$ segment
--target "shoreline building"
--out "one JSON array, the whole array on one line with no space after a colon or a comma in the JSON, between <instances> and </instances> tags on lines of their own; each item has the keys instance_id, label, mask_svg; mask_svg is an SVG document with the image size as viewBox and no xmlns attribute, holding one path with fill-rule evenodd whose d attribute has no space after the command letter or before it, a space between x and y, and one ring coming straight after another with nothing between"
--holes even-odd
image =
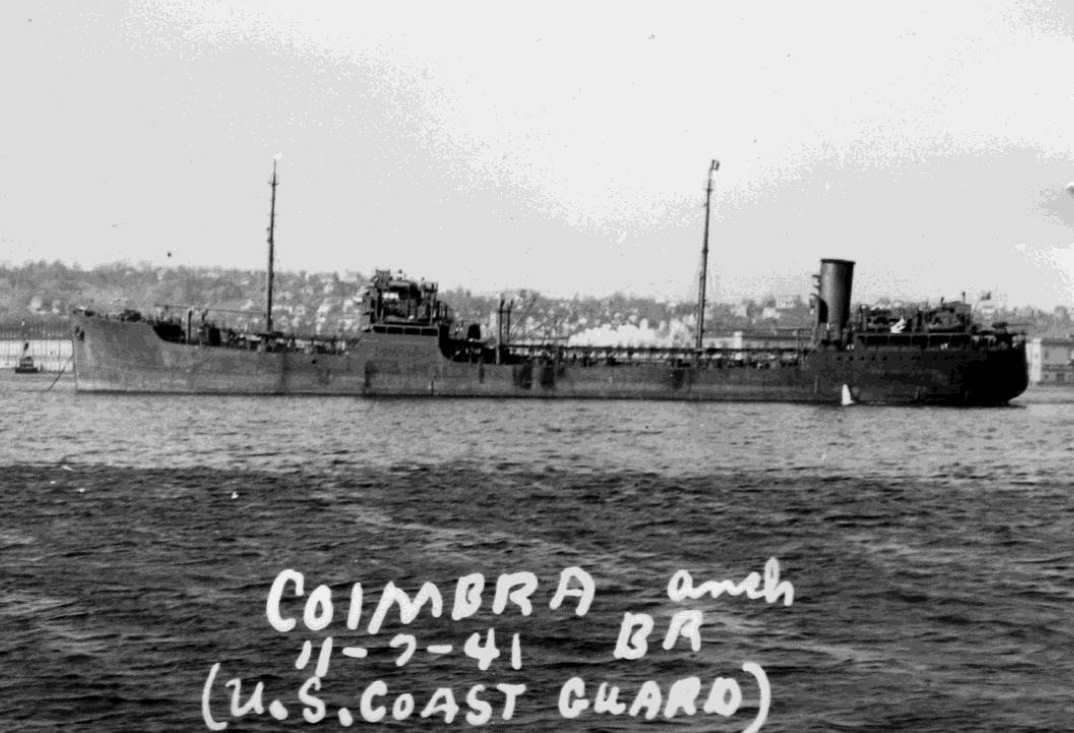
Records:
<instances>
[{"instance_id":1,"label":"shoreline building","mask_svg":"<svg viewBox=\"0 0 1074 733\"><path fill-rule=\"evenodd\" d=\"M1026 352L1030 383L1036 385L1074 385L1074 338L1056 338L1038 337L1027 341Z\"/></svg>"}]
</instances>

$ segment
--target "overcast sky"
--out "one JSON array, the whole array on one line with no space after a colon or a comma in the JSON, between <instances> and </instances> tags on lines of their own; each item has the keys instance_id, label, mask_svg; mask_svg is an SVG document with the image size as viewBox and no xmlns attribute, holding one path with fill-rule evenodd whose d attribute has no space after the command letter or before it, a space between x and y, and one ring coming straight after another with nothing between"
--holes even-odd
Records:
<instances>
[{"instance_id":1,"label":"overcast sky","mask_svg":"<svg viewBox=\"0 0 1074 733\"><path fill-rule=\"evenodd\" d=\"M1062 190L1074 177L1074 6L1068 2L511 3L197 2L170 0L35 2L3 0L0 14L0 261L58 260L87 266L116 261L263 268L272 159L281 155L276 242L279 268L308 271L393 269L482 292L527 286L555 295L627 293L692 298L702 240L706 175L712 158L722 163L714 179L711 272L718 299L805 292L822 256L857 260L856 296L951 297L988 288L1007 294L1012 304L1074 305L1074 199Z\"/></svg>"}]
</instances>

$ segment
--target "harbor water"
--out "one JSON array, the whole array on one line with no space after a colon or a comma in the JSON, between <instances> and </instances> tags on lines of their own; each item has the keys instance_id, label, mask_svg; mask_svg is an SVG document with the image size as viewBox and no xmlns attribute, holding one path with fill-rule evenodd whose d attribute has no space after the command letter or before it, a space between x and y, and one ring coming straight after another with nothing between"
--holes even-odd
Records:
<instances>
[{"instance_id":1,"label":"harbor water","mask_svg":"<svg viewBox=\"0 0 1074 733\"><path fill-rule=\"evenodd\" d=\"M5 510L0 516L0 731L264 731L494 727L518 731L590 730L791 731L1064 731L1074 718L1074 444L1074 400L1029 394L1004 409L848 408L791 405L132 396L75 394L68 377L4 375L0 477ZM425 589L424 606L382 602Z\"/></svg>"}]
</instances>

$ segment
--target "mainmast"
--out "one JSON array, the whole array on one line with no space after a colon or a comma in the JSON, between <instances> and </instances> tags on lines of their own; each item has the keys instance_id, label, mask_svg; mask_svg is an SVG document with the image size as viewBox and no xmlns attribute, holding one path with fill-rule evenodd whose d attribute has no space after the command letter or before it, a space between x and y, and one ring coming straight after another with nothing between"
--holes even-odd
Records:
<instances>
[{"instance_id":1,"label":"mainmast","mask_svg":"<svg viewBox=\"0 0 1074 733\"><path fill-rule=\"evenodd\" d=\"M699 280L698 325L696 335L696 349L700 351L703 347L704 322L706 302L706 287L708 266L710 208L713 185L713 175L719 168L719 161L714 159L711 163L708 178L706 194L704 236L703 241L701 269Z\"/></svg>"},{"instance_id":2,"label":"mainmast","mask_svg":"<svg viewBox=\"0 0 1074 733\"><path fill-rule=\"evenodd\" d=\"M274 260L274 231L275 209L276 189L278 184L277 173L277 164L274 160L272 180L270 182L271 187L270 222L268 229L268 251L266 325L266 332L271 333L273 329L273 322L272 318L273 306Z\"/></svg>"}]
</instances>

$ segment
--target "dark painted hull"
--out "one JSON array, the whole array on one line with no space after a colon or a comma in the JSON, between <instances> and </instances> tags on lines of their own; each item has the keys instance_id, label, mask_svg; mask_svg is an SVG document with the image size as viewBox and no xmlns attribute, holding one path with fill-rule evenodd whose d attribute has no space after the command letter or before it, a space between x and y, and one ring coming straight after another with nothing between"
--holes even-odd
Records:
<instances>
[{"instance_id":1,"label":"dark painted hull","mask_svg":"<svg viewBox=\"0 0 1074 733\"><path fill-rule=\"evenodd\" d=\"M858 403L871 404L1003 405L1028 386L1024 347L958 349L881 347L858 352L822 349L803 352L797 364L754 366L676 366L666 361L583 365L573 362L496 364L457 362L443 357L435 337L368 333L345 354L262 353L243 349L180 344L161 340L149 324L89 316L78 318L73 342L76 386L79 392L117 392L190 394L309 395L371 397L460 397L746 401L840 403L844 384Z\"/></svg>"}]
</instances>

